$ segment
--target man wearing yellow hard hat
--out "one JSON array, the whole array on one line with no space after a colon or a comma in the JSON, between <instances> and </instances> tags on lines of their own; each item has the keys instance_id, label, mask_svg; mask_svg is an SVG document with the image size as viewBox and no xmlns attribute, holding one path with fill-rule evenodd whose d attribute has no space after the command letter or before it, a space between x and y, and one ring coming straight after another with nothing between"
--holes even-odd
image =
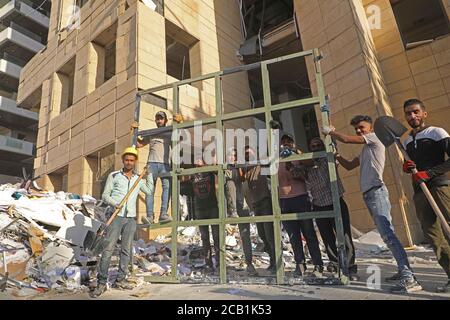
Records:
<instances>
[{"instance_id":1,"label":"man wearing yellow hard hat","mask_svg":"<svg viewBox=\"0 0 450 320\"><path fill-rule=\"evenodd\" d=\"M129 284L125 280L131 255L131 247L136 229L136 204L139 191L141 191L148 195L153 193L153 178L150 172L144 180L140 180L136 188L130 194L127 201L111 224L106 230L105 247L98 265L97 286L91 294L92 297L97 297L106 291L106 285L108 278L108 271L113 250L120 237L121 243L119 273L113 287L124 289L132 289L133 287ZM110 173L107 179L102 198L109 205L117 208L132 187L139 178L139 176L135 171L135 165L138 158L138 150L134 147L127 147L122 154L123 167L121 170Z\"/></svg>"}]
</instances>

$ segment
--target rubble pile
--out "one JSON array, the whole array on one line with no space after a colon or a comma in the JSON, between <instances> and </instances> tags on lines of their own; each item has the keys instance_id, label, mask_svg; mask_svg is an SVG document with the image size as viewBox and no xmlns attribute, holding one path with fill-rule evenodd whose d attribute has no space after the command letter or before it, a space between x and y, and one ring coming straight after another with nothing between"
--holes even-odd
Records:
<instances>
[{"instance_id":1,"label":"rubble pile","mask_svg":"<svg viewBox=\"0 0 450 320\"><path fill-rule=\"evenodd\" d=\"M17 291L17 295L44 292L49 290L66 291L87 290L95 284L96 267L98 256L89 250L89 241L106 221L107 206L90 196L63 192L50 192L33 189L21 189L19 185L0 185L0 290L12 289ZM133 259L136 285L142 284L145 276L169 276L172 271L172 251L171 236L160 236L150 241L138 240L133 243ZM177 277L190 280L209 279L213 276L218 276L218 269L209 274L206 267L205 255L198 227L179 227L177 231ZM225 238L227 274L230 280L246 275L243 250L238 225L227 225ZM386 252L386 247L378 233L373 231L354 239L358 258L365 258ZM256 225L250 223L250 232L254 264L257 269L264 269L269 266L270 260L258 235ZM283 259L286 270L295 269L295 263L288 235L283 231L282 235ZM112 280L117 272L119 244L112 259L110 277ZM321 243L324 262L327 262L324 248ZM309 255L305 245L305 255ZM216 267L219 261L214 261Z\"/></svg>"},{"instance_id":2,"label":"rubble pile","mask_svg":"<svg viewBox=\"0 0 450 320\"><path fill-rule=\"evenodd\" d=\"M17 290L33 292L41 292L53 289L60 290L84 290L88 284L96 258L87 256L83 247L83 243L88 232L96 233L101 224L102 215L101 210L96 205L97 200L87 195L81 197L75 194L60 192L46 192L30 189L20 189L19 185L6 184L0 186L0 276L0 289L13 288Z\"/></svg>"}]
</instances>

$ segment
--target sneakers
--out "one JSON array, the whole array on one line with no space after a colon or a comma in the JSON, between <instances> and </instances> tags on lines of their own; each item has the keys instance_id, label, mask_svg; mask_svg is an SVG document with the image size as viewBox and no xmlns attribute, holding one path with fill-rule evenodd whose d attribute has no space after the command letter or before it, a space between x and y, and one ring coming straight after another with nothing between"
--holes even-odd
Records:
<instances>
[{"instance_id":1,"label":"sneakers","mask_svg":"<svg viewBox=\"0 0 450 320\"><path fill-rule=\"evenodd\" d=\"M350 281L359 281L360 279L360 277L356 274L358 273L356 273L352 271L352 272L349 273L349 277L348 275Z\"/></svg>"},{"instance_id":2,"label":"sneakers","mask_svg":"<svg viewBox=\"0 0 450 320\"><path fill-rule=\"evenodd\" d=\"M450 292L450 279L445 285L441 286L437 286L436 288L436 292L441 293L446 293Z\"/></svg>"},{"instance_id":3,"label":"sneakers","mask_svg":"<svg viewBox=\"0 0 450 320\"><path fill-rule=\"evenodd\" d=\"M410 277L412 278L406 278L400 279L400 282L391 289L391 293L395 293L402 294L415 292L423 290L421 286L414 277Z\"/></svg>"},{"instance_id":4,"label":"sneakers","mask_svg":"<svg viewBox=\"0 0 450 320\"><path fill-rule=\"evenodd\" d=\"M147 225L153 224L153 217L144 216L143 218L142 216L142 224L149 224Z\"/></svg>"},{"instance_id":5,"label":"sneakers","mask_svg":"<svg viewBox=\"0 0 450 320\"><path fill-rule=\"evenodd\" d=\"M107 288L106 284L98 284L96 288L92 291L90 293L90 297L92 298L96 298L100 296L102 294L107 290Z\"/></svg>"},{"instance_id":6,"label":"sneakers","mask_svg":"<svg viewBox=\"0 0 450 320\"><path fill-rule=\"evenodd\" d=\"M255 268L253 264L251 262L249 265L248 263L246 269L248 276L258 276L258 273Z\"/></svg>"},{"instance_id":7,"label":"sneakers","mask_svg":"<svg viewBox=\"0 0 450 320\"><path fill-rule=\"evenodd\" d=\"M239 214L238 216L237 212L232 212L227 216L230 218L239 218Z\"/></svg>"},{"instance_id":8,"label":"sneakers","mask_svg":"<svg viewBox=\"0 0 450 320\"><path fill-rule=\"evenodd\" d=\"M134 287L130 282L129 284L126 280L123 280L119 281L115 281L115 282L112 287L116 289L125 290L130 290L134 289Z\"/></svg>"},{"instance_id":9,"label":"sneakers","mask_svg":"<svg viewBox=\"0 0 450 320\"><path fill-rule=\"evenodd\" d=\"M323 276L324 267L321 265L315 265L312 273L312 276L317 277L318 277L318 278Z\"/></svg>"},{"instance_id":10,"label":"sneakers","mask_svg":"<svg viewBox=\"0 0 450 320\"><path fill-rule=\"evenodd\" d=\"M402 278L401 274L399 273L394 274L393 276L385 278L385 281L388 282L396 282L401 280Z\"/></svg>"},{"instance_id":11,"label":"sneakers","mask_svg":"<svg viewBox=\"0 0 450 320\"><path fill-rule=\"evenodd\" d=\"M335 263L331 262L327 264L326 270L331 273L337 273L338 271L337 265Z\"/></svg>"},{"instance_id":12,"label":"sneakers","mask_svg":"<svg viewBox=\"0 0 450 320\"><path fill-rule=\"evenodd\" d=\"M166 213L162 213L159 217L159 222L162 222L171 221L171 217Z\"/></svg>"}]
</instances>

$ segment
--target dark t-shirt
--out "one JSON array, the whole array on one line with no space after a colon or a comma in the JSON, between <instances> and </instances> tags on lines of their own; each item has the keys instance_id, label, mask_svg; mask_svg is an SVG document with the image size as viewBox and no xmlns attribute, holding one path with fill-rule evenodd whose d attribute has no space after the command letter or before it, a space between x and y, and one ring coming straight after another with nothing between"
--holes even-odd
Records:
<instances>
[{"instance_id":1,"label":"dark t-shirt","mask_svg":"<svg viewBox=\"0 0 450 320\"><path fill-rule=\"evenodd\" d=\"M446 160L446 156L450 158L450 136L444 129L437 127L429 126L418 132L415 136L411 133L403 143L409 156L416 164L419 171L428 170L432 179L427 183L429 186L440 185L447 185L449 180L450 160ZM420 189L418 185L414 185L415 191L419 191Z\"/></svg>"},{"instance_id":2,"label":"dark t-shirt","mask_svg":"<svg viewBox=\"0 0 450 320\"><path fill-rule=\"evenodd\" d=\"M192 183L195 200L195 206L196 210L201 210L210 209L213 207L217 207L217 199L215 189L215 175L211 173L199 173L194 175L193 181Z\"/></svg>"}]
</instances>

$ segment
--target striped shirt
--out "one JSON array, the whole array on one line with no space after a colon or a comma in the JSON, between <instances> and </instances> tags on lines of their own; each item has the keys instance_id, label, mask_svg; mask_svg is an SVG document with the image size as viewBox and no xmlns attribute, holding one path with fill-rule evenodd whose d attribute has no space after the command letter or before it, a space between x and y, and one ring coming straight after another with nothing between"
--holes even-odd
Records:
<instances>
[{"instance_id":1,"label":"striped shirt","mask_svg":"<svg viewBox=\"0 0 450 320\"><path fill-rule=\"evenodd\" d=\"M307 167L306 172L306 183L307 189L310 193L313 199L313 204L316 206L328 206L333 204L332 192L331 191L331 186L328 168L328 162L326 158L321 158L314 161L314 166ZM338 187L339 195L341 198L345 191L340 178L336 170L337 176Z\"/></svg>"}]
</instances>

